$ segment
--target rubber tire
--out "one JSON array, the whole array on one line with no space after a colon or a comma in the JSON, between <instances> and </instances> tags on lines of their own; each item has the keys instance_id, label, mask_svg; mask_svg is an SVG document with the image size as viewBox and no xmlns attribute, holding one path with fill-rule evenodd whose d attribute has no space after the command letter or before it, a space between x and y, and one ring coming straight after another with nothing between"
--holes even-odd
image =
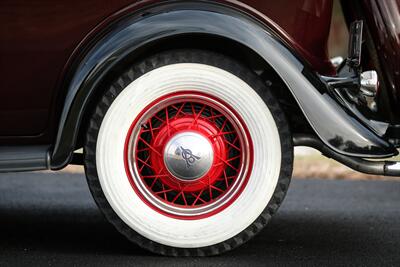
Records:
<instances>
[{"instance_id":1,"label":"rubber tire","mask_svg":"<svg viewBox=\"0 0 400 267\"><path fill-rule=\"evenodd\" d=\"M202 256L217 255L231 250L241 245L251 239L265 227L273 214L277 211L285 196L289 186L292 173L293 157L293 149L291 133L283 111L270 89L258 76L239 63L225 56L211 52L200 50L173 50L154 55L136 64L122 72L106 90L93 111L87 127L84 149L84 164L88 185L96 203L108 221L112 223L116 229L134 243L154 253L171 256ZM96 168L96 144L99 131L102 120L113 101L123 89L136 79L146 73L157 68L176 63L198 63L205 64L220 68L229 72L240 78L253 88L265 102L274 118L278 130L281 143L281 167L278 181L272 197L264 210L256 220L242 232L227 240L214 245L198 248L177 248L157 243L142 236L133 230L119 218L107 201L100 184Z\"/></svg>"}]
</instances>

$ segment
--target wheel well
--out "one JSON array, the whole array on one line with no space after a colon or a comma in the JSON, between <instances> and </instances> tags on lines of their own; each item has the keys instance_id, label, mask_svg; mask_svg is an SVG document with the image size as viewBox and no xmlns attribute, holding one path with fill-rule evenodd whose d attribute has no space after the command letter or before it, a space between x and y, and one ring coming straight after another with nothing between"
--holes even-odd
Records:
<instances>
[{"instance_id":1,"label":"wheel well","mask_svg":"<svg viewBox=\"0 0 400 267\"><path fill-rule=\"evenodd\" d=\"M85 114L80 126L76 145L76 149L81 148L83 143L85 132L92 112L103 92L102 88L105 88L114 81L115 77L124 69L135 62L157 53L169 50L180 49L197 49L206 50L222 54L232 58L251 69L256 74L271 88L273 93L278 99L282 108L286 114L292 133L310 133L312 130L294 98L284 82L272 67L261 57L257 53L245 46L232 40L216 36L201 34L192 34L188 35L177 36L156 41L136 50L107 74L100 84L99 88L97 88L86 109Z\"/></svg>"}]
</instances>

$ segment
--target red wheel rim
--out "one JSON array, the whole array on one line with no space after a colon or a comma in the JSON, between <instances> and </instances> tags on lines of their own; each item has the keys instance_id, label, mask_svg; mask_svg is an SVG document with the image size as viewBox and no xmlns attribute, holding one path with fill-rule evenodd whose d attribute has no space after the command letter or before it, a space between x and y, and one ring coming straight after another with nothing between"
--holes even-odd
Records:
<instances>
[{"instance_id":1,"label":"red wheel rim","mask_svg":"<svg viewBox=\"0 0 400 267\"><path fill-rule=\"evenodd\" d=\"M251 172L253 161L253 148L249 132L240 116L225 102L212 96L200 93L190 92L182 92L167 95L153 101L139 114L131 126L126 139L124 156L127 175L132 186L138 196L151 208L164 215L179 219L201 219L218 213L233 203L239 196L245 187ZM175 145L176 139L178 143L186 142L184 147L180 146L172 157L168 150L171 144ZM202 149L213 157L199 157ZM168 163L177 161L180 165L176 167ZM197 138L198 142L192 142L189 138ZM177 168L185 163L187 168ZM194 176L189 179L186 174Z\"/></svg>"}]
</instances>

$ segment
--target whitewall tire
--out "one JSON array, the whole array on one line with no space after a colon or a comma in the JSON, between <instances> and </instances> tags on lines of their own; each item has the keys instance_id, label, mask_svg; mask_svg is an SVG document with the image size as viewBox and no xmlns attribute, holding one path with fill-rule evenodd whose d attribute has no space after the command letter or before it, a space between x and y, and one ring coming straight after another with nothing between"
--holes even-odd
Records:
<instances>
[{"instance_id":1,"label":"whitewall tire","mask_svg":"<svg viewBox=\"0 0 400 267\"><path fill-rule=\"evenodd\" d=\"M288 188L292 166L292 153L291 137L283 112L267 87L249 70L229 58L208 52L191 50L165 52L149 58L127 69L109 87L94 110L87 133L85 148L85 167L90 189L99 207L120 232L136 243L154 252L169 255L209 255L222 253L245 242L262 229L279 206Z\"/></svg>"}]
</instances>

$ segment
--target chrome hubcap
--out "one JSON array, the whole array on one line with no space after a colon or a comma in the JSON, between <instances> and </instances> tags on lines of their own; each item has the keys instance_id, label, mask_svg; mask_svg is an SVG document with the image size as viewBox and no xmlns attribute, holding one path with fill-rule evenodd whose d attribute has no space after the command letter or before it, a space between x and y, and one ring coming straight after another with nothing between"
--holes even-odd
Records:
<instances>
[{"instance_id":1,"label":"chrome hubcap","mask_svg":"<svg viewBox=\"0 0 400 267\"><path fill-rule=\"evenodd\" d=\"M202 135L194 132L183 132L172 137L166 145L164 151L164 162L169 172L177 178L186 181L193 181L205 175L210 169L212 165L214 156L212 145L208 139Z\"/></svg>"}]
</instances>

